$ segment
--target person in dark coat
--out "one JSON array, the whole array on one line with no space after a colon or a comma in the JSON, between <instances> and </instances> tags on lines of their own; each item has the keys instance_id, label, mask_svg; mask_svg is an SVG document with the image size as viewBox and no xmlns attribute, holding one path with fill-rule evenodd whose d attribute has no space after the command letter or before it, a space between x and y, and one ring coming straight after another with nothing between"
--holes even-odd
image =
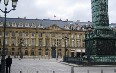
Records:
<instances>
[{"instance_id":1,"label":"person in dark coat","mask_svg":"<svg viewBox=\"0 0 116 73\"><path fill-rule=\"evenodd\" d=\"M9 72L10 73L11 63L12 65L12 57L11 59L9 55L7 59L6 57L6 73L8 73Z\"/></svg>"}]
</instances>

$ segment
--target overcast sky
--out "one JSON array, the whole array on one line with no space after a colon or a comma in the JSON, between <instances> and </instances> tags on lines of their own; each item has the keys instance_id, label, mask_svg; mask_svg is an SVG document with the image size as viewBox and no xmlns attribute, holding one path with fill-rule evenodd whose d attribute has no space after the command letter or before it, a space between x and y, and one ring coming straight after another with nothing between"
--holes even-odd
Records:
<instances>
[{"instance_id":1,"label":"overcast sky","mask_svg":"<svg viewBox=\"0 0 116 73\"><path fill-rule=\"evenodd\" d=\"M15 18L20 17L22 18L25 17L29 19L37 19L35 18L42 19L48 19L48 18L52 20L57 20L61 19L64 20L68 19L69 20L74 21L78 20L86 22L86 21L90 21L92 20L91 17L91 0L19 0L17 4L16 10L11 12L8 15L7 13L7 17ZM110 23L116 23L116 0L109 0L109 17ZM2 0L0 4L0 8L4 10L4 6L3 1L5 0ZM8 10L12 8L11 1L12 0L9 0ZM3 18L4 14L1 12L0 13L0 14ZM56 17L53 16L55 15Z\"/></svg>"}]
</instances>

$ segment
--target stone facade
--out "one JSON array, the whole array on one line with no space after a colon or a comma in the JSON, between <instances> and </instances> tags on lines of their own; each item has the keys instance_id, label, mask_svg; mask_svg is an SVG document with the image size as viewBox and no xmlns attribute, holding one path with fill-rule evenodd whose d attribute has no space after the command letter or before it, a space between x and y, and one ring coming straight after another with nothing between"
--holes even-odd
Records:
<instances>
[{"instance_id":1,"label":"stone facade","mask_svg":"<svg viewBox=\"0 0 116 73\"><path fill-rule=\"evenodd\" d=\"M6 34L5 33L6 37L5 43L6 51L6 55L18 56L22 53L23 56L32 57L52 58L55 56L55 57L62 58L64 55L65 49L66 51L66 55L68 56L72 56L72 57L76 56L80 56L84 55L85 50L84 47L84 40L85 32L81 30L73 30L65 29L63 25L63 27L57 26L60 24L49 24L49 25L45 27L43 23L43 27L41 23L41 28L34 27L34 24L32 28L30 25L30 22L26 22L29 20L31 21L34 19L13 19L13 21L11 18L7 19L7 23ZM1 22L0 31L0 51L2 51L3 43L3 26L2 28L3 22L1 18L0 24ZM31 27L24 27L24 22L25 24L26 25ZM36 19L36 21L31 22L33 23L37 21L37 19ZM66 48L65 45L65 41L66 43ZM39 24L39 23L40 22L36 23ZM67 39L64 38L67 37ZM35 25L36 27L36 24Z\"/></svg>"}]
</instances>

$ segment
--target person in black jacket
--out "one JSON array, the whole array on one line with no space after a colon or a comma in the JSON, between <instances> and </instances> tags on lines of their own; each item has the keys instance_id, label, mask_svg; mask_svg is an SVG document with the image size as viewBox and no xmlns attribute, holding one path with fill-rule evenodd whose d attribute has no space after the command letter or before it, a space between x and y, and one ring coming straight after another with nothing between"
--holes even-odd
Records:
<instances>
[{"instance_id":1,"label":"person in black jacket","mask_svg":"<svg viewBox=\"0 0 116 73\"><path fill-rule=\"evenodd\" d=\"M7 59L6 57L6 73L8 73L9 72L10 73L11 63L12 65L12 57L11 59L9 55Z\"/></svg>"}]
</instances>

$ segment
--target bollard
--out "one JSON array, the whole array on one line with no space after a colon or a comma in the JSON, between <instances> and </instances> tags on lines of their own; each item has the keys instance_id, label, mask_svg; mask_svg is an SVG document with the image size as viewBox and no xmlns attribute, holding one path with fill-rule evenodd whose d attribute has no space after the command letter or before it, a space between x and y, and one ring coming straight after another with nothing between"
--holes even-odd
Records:
<instances>
[{"instance_id":1,"label":"bollard","mask_svg":"<svg viewBox=\"0 0 116 73\"><path fill-rule=\"evenodd\" d=\"M22 71L19 72L22 73Z\"/></svg>"},{"instance_id":2,"label":"bollard","mask_svg":"<svg viewBox=\"0 0 116 73\"><path fill-rule=\"evenodd\" d=\"M55 73L55 71L52 72Z\"/></svg>"},{"instance_id":3,"label":"bollard","mask_svg":"<svg viewBox=\"0 0 116 73\"><path fill-rule=\"evenodd\" d=\"M74 66L72 66L71 69L71 73L74 73Z\"/></svg>"},{"instance_id":4,"label":"bollard","mask_svg":"<svg viewBox=\"0 0 116 73\"><path fill-rule=\"evenodd\" d=\"M89 73L89 70L87 70L87 73Z\"/></svg>"},{"instance_id":5,"label":"bollard","mask_svg":"<svg viewBox=\"0 0 116 73\"><path fill-rule=\"evenodd\" d=\"M35 72L38 73L39 73L39 71Z\"/></svg>"},{"instance_id":6,"label":"bollard","mask_svg":"<svg viewBox=\"0 0 116 73\"><path fill-rule=\"evenodd\" d=\"M101 73L103 73L103 69L101 69Z\"/></svg>"}]
</instances>

